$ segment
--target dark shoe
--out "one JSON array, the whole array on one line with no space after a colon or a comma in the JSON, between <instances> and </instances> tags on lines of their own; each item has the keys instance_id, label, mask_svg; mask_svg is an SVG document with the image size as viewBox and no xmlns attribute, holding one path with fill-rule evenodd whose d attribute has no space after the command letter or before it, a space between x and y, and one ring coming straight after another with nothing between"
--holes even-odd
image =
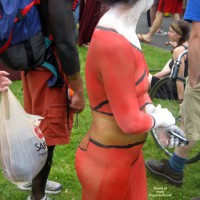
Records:
<instances>
[{"instance_id":1,"label":"dark shoe","mask_svg":"<svg viewBox=\"0 0 200 200\"><path fill-rule=\"evenodd\" d=\"M194 197L189 200L200 200L200 197Z\"/></svg>"},{"instance_id":2,"label":"dark shoe","mask_svg":"<svg viewBox=\"0 0 200 200\"><path fill-rule=\"evenodd\" d=\"M169 165L167 160L160 161L154 160L147 160L145 163L146 166L149 171L155 175L162 178L166 180L173 185L177 186L181 186L183 183L183 172L173 172L170 168L169 170Z\"/></svg>"}]
</instances>

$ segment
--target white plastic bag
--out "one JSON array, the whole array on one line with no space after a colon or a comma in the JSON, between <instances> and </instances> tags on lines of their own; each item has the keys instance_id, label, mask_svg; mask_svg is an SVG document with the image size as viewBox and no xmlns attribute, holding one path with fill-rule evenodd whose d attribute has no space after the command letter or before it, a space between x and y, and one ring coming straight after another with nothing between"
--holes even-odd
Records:
<instances>
[{"instance_id":1,"label":"white plastic bag","mask_svg":"<svg viewBox=\"0 0 200 200\"><path fill-rule=\"evenodd\" d=\"M43 167L46 161L47 157L47 149L44 137L39 128L39 121L42 117L34 115L30 115L25 112L23 108L14 95L10 90L6 92L1 93L0 112L0 160L3 173L6 178L15 184L19 185L24 183L29 182L38 174Z\"/></svg>"}]
</instances>

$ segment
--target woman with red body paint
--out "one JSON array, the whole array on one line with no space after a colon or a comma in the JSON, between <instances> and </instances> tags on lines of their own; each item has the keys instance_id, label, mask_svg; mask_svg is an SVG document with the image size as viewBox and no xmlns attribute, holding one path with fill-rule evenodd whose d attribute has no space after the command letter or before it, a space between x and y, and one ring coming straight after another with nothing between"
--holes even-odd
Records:
<instances>
[{"instance_id":1,"label":"woman with red body paint","mask_svg":"<svg viewBox=\"0 0 200 200\"><path fill-rule=\"evenodd\" d=\"M142 148L147 138L147 132L153 128L160 127L167 127L174 125L175 121L170 112L166 109L155 107L152 103L148 93L148 68L141 50L140 44L135 32L137 23L142 11L148 10L153 1L151 0L105 0L104 2L109 4L110 8L103 16L100 20L94 32L87 55L85 77L86 75L86 84L92 117L92 123L90 129L78 147L76 155L76 171L82 186L82 199L87 200L147 200L146 177Z\"/></svg>"}]
</instances>

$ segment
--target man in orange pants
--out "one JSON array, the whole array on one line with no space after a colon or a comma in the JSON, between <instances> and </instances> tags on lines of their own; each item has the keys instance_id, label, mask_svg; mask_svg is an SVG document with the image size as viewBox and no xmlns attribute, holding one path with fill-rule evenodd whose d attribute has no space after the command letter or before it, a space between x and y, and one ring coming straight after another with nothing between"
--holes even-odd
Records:
<instances>
[{"instance_id":1,"label":"man in orange pants","mask_svg":"<svg viewBox=\"0 0 200 200\"><path fill-rule=\"evenodd\" d=\"M76 45L75 34L76 27L72 10L72 0L41 0L39 7L43 30L45 37L53 36L52 48L53 52L51 61L54 61L53 65L56 66L58 73L62 80L53 87L48 87L48 82L52 75L50 71L41 66L22 74L24 97L24 107L27 113L43 116L44 118L39 126L44 135L48 149L48 157L46 163L40 172L32 181L32 189L29 184L25 189L31 189L32 191L31 196L27 199L42 200L50 200L45 194L48 188L45 189L46 184L51 185L52 182L47 181L50 171L52 163L54 149L56 145L64 145L69 143L70 135L73 122L73 113L80 113L84 108L83 84L80 72L80 67L78 53ZM57 193L61 191L61 184L53 182L55 186L51 192ZM74 91L70 102L67 98L68 88Z\"/></svg>"}]
</instances>

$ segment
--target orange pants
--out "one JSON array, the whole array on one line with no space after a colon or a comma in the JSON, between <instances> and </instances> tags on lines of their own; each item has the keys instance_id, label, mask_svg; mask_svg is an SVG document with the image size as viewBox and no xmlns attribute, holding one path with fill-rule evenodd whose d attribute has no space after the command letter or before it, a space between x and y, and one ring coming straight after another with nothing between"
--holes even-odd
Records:
<instances>
[{"instance_id":1,"label":"orange pants","mask_svg":"<svg viewBox=\"0 0 200 200\"><path fill-rule=\"evenodd\" d=\"M67 111L66 96L67 98L66 86L49 88L47 84L47 80L53 75L50 71L43 68L39 68L35 70L31 70L26 73L22 72L23 89L24 97L24 107L26 112L30 114L39 115L45 118L41 121L40 128L44 135L47 145L47 146L62 145L69 143L70 136L73 120L73 114L71 110L69 113L69 119L67 119L68 113L67 115Z\"/></svg>"},{"instance_id":2,"label":"orange pants","mask_svg":"<svg viewBox=\"0 0 200 200\"><path fill-rule=\"evenodd\" d=\"M82 199L85 200L147 200L146 174L143 156L141 151L143 144L137 144L131 147L107 147L99 145L91 141L91 138L88 144L87 150L83 150L79 147L76 153L76 171L82 186Z\"/></svg>"}]
</instances>

